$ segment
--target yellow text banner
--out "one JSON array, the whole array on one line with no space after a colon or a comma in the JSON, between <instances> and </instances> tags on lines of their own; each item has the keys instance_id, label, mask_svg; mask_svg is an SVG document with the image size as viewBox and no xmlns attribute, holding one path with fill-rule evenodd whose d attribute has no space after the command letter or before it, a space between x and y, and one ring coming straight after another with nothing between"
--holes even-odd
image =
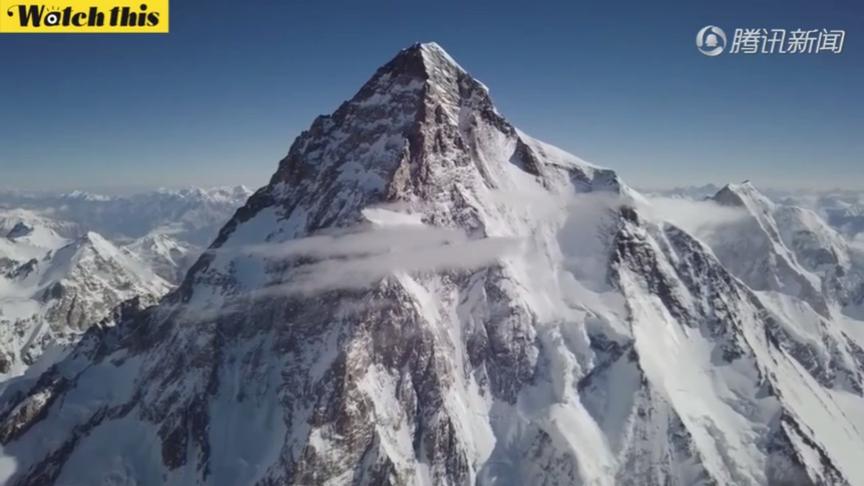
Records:
<instances>
[{"instance_id":1,"label":"yellow text banner","mask_svg":"<svg viewBox=\"0 0 864 486\"><path fill-rule=\"evenodd\" d=\"M110 0L56 0L38 1L16 0L0 0L0 33L169 33L169 0L140 0L136 1Z\"/></svg>"}]
</instances>

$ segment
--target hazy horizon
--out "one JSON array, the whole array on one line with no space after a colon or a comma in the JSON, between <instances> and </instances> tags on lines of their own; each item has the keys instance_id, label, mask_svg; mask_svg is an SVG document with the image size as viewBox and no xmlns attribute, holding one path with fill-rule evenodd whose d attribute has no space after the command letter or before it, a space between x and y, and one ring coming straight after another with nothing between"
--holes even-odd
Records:
<instances>
[{"instance_id":1,"label":"hazy horizon","mask_svg":"<svg viewBox=\"0 0 864 486\"><path fill-rule=\"evenodd\" d=\"M218 189L229 189L242 186L253 192L267 184L266 181L260 184L240 183L218 184L206 184L184 183L169 185L109 185L54 187L22 188L11 187L0 185L0 194L17 194L37 197L41 195L50 196L67 194L77 191L98 195L113 196L125 196L155 192L163 190L168 191L176 191L192 189L201 189L206 191ZM759 189L767 192L811 194L822 194L842 192L860 193L864 192L864 188L836 186L819 188L815 187L788 187L767 185L751 179L742 179L733 181L696 183L692 184L659 186L637 185L630 184L632 188L644 193L682 191L709 188L713 186L718 190L727 184L739 183L749 181ZM630 183L625 178L624 183Z\"/></svg>"}]
</instances>

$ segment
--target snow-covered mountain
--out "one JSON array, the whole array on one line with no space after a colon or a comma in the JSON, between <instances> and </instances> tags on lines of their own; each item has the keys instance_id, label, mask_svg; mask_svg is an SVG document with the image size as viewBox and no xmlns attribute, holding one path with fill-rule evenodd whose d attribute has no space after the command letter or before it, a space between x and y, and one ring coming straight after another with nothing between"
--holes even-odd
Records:
<instances>
[{"instance_id":1,"label":"snow-covered mountain","mask_svg":"<svg viewBox=\"0 0 864 486\"><path fill-rule=\"evenodd\" d=\"M749 287L755 290L771 290L794 296L806 301L815 309L824 314L828 312L828 305L821 291L819 278L802 268L792 250L784 244L777 222L774 218L776 208L773 202L756 190L752 184L746 182L742 184L729 184L719 191L712 199L723 205L743 208L748 217L726 225L710 243L718 257L727 269L744 280Z\"/></svg>"},{"instance_id":2,"label":"snow-covered mountain","mask_svg":"<svg viewBox=\"0 0 864 486\"><path fill-rule=\"evenodd\" d=\"M145 262L149 269L162 278L171 283L177 283L181 281L186 271L200 254L200 250L195 246L162 233L158 232L141 237L123 247L132 256Z\"/></svg>"},{"instance_id":3,"label":"snow-covered mountain","mask_svg":"<svg viewBox=\"0 0 864 486\"><path fill-rule=\"evenodd\" d=\"M170 284L153 273L144 262L118 248L98 234L90 232L72 240L63 238L50 228L19 222L0 241L0 377L5 379L22 373L46 352L61 353L64 346L74 342L91 325L111 315L112 309L126 300L137 298L143 303L153 303L171 288Z\"/></svg>"},{"instance_id":4,"label":"snow-covered mountain","mask_svg":"<svg viewBox=\"0 0 864 486\"><path fill-rule=\"evenodd\" d=\"M243 186L206 189L190 188L173 190L164 189L121 196L110 196L79 191L57 194L0 193L0 212L6 213L3 208L18 211L27 211L55 221L64 222L70 227L60 235L74 237L92 230L119 244L155 234L169 235L175 240L189 245L206 246L238 207L242 205L252 193ZM0 224L5 217L0 215Z\"/></svg>"},{"instance_id":5,"label":"snow-covered mountain","mask_svg":"<svg viewBox=\"0 0 864 486\"><path fill-rule=\"evenodd\" d=\"M0 208L0 237L14 238L27 235L35 231L42 234L44 239L40 241L35 241L39 247L48 248L53 246L65 238L73 237L84 232L75 222L58 220L43 211L19 208ZM34 242L33 237L27 239ZM19 239L19 243L25 241Z\"/></svg>"},{"instance_id":6,"label":"snow-covered mountain","mask_svg":"<svg viewBox=\"0 0 864 486\"><path fill-rule=\"evenodd\" d=\"M113 309L122 302L135 298L139 305L151 304L177 284L202 250L193 242L200 241L204 232L210 231L212 237L249 194L244 187L229 189L158 191L127 197L112 197L80 192L58 195L0 194L0 286L0 386L9 377L23 373L47 352L40 369L59 356L91 325L111 316ZM91 229L98 228L113 235L112 241ZM125 233L126 226L135 230ZM128 235L144 235L133 239Z\"/></svg>"},{"instance_id":7,"label":"snow-covered mountain","mask_svg":"<svg viewBox=\"0 0 864 486\"><path fill-rule=\"evenodd\" d=\"M844 303L820 290L827 261L821 247L846 264L830 234L804 216L778 212L752 185L727 186L714 197L718 204L743 214L701 240L657 216L649 200L625 184L612 170L597 167L520 132L496 111L485 88L435 44L418 44L400 52L332 115L319 117L294 143L268 185L256 192L225 226L177 289L152 308L118 311L114 326L93 326L73 352L42 373L30 373L10 383L0 399L0 441L4 458L15 465L8 484L333 484L628 484L639 485L864 484L860 451L864 445L864 324L844 314ZM777 224L791 218L802 230Z\"/></svg>"},{"instance_id":8,"label":"snow-covered mountain","mask_svg":"<svg viewBox=\"0 0 864 486\"><path fill-rule=\"evenodd\" d=\"M864 242L864 191L857 190L808 190L800 189L796 190L767 187L761 187L760 192L783 207L796 207L814 212L818 215L823 222L842 235L848 238L853 238L857 236ZM644 192L652 196L698 200L712 197L720 188L712 184L707 184L700 186L687 186L661 190L655 189Z\"/></svg>"},{"instance_id":9,"label":"snow-covered mountain","mask_svg":"<svg viewBox=\"0 0 864 486\"><path fill-rule=\"evenodd\" d=\"M110 196L79 191L59 194L0 193L0 235L5 235L17 224L46 228L67 239L75 239L89 232L97 233L135 257L145 261L159 275L173 284L179 283L186 271L237 208L243 205L251 192L242 185L230 188L220 187L209 189L194 188L175 190L162 189L125 196Z\"/></svg>"},{"instance_id":10,"label":"snow-covered mountain","mask_svg":"<svg viewBox=\"0 0 864 486\"><path fill-rule=\"evenodd\" d=\"M829 315L829 307L837 307L847 314L864 299L864 251L831 226L814 210L797 205L803 198L782 197L782 202L775 202L747 181L739 184L728 184L705 201L665 196L651 199L653 204L673 205L673 212L698 217L698 227L691 228L698 237L710 246L726 267L743 280L754 290L773 290L805 300L823 315ZM728 208L732 213L716 214L719 207ZM710 202L717 203L718 207L711 208Z\"/></svg>"}]
</instances>

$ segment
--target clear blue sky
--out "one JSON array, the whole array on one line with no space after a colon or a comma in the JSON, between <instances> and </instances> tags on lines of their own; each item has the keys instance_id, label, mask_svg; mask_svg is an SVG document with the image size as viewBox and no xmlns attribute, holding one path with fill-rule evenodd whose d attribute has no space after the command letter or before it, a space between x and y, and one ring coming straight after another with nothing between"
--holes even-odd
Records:
<instances>
[{"instance_id":1,"label":"clear blue sky","mask_svg":"<svg viewBox=\"0 0 864 486\"><path fill-rule=\"evenodd\" d=\"M241 183L257 186L265 182L298 133L318 114L331 112L401 48L417 41L437 41L474 75L489 86L500 111L523 130L596 163L615 168L633 185L655 187L750 178L763 186L864 188L864 8L861 0L747 0L700 2L609 2L411 1L173 0L170 35L0 35L0 186L45 189ZM708 23L723 27L846 28L846 45L842 56L701 56L694 46L695 32Z\"/></svg>"}]
</instances>

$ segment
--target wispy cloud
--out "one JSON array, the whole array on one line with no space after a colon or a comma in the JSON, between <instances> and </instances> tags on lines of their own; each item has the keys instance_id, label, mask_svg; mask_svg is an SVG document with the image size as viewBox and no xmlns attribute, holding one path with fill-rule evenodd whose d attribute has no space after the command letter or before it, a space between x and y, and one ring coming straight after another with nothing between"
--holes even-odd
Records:
<instances>
[{"instance_id":1,"label":"wispy cloud","mask_svg":"<svg viewBox=\"0 0 864 486\"><path fill-rule=\"evenodd\" d=\"M659 220L667 221L698 237L710 236L716 228L740 221L747 216L746 210L740 208L721 205L711 200L695 200L683 198L663 197L652 197L648 200L650 205L642 209L650 215Z\"/></svg>"},{"instance_id":2,"label":"wispy cloud","mask_svg":"<svg viewBox=\"0 0 864 486\"><path fill-rule=\"evenodd\" d=\"M399 272L418 272L471 269L490 264L519 248L519 240L511 238L489 237L471 238L463 231L417 224L383 226L367 225L336 233L312 236L279 243L271 243L247 246L230 251L275 260L301 260L299 264L288 270L283 283L252 292L257 297L278 294L311 293L329 290L363 288L386 276Z\"/></svg>"}]
</instances>

